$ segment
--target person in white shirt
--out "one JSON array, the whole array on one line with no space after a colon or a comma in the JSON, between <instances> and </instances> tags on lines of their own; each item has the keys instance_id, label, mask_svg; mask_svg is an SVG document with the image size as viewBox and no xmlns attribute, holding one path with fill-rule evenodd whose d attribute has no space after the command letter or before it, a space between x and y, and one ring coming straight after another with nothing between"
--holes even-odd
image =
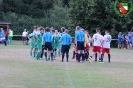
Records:
<instances>
[{"instance_id":1,"label":"person in white shirt","mask_svg":"<svg viewBox=\"0 0 133 88\"><path fill-rule=\"evenodd\" d=\"M27 44L26 43L26 39L27 33L25 28L22 34L22 37L23 45Z\"/></svg>"},{"instance_id":2,"label":"person in white shirt","mask_svg":"<svg viewBox=\"0 0 133 88\"><path fill-rule=\"evenodd\" d=\"M108 55L108 61L110 64L110 57L111 59L110 51L110 47L111 39L112 39L111 35L110 35L108 30L106 30L105 33L103 40L103 45L101 57L101 62L103 62L104 55L105 51Z\"/></svg>"},{"instance_id":3,"label":"person in white shirt","mask_svg":"<svg viewBox=\"0 0 133 88\"><path fill-rule=\"evenodd\" d=\"M91 62L92 57L97 54L96 53L98 53L99 59L101 58L100 51L101 53L101 44L102 38L100 34L100 29L98 27L96 30L96 34L94 34L92 39L93 45L93 50L92 50L94 53L93 55L89 57L88 61Z\"/></svg>"}]
</instances>

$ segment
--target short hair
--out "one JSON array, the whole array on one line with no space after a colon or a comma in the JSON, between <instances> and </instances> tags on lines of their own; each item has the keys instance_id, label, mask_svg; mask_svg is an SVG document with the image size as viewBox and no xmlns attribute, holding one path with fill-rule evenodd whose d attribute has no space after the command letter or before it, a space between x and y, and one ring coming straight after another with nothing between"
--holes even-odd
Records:
<instances>
[{"instance_id":1,"label":"short hair","mask_svg":"<svg viewBox=\"0 0 133 88\"><path fill-rule=\"evenodd\" d=\"M100 29L98 28L96 28L96 32L100 32Z\"/></svg>"},{"instance_id":2,"label":"short hair","mask_svg":"<svg viewBox=\"0 0 133 88\"><path fill-rule=\"evenodd\" d=\"M63 33L65 31L65 27L62 27L61 30Z\"/></svg>"},{"instance_id":3,"label":"short hair","mask_svg":"<svg viewBox=\"0 0 133 88\"><path fill-rule=\"evenodd\" d=\"M53 32L55 32L54 28L52 31Z\"/></svg>"},{"instance_id":4,"label":"short hair","mask_svg":"<svg viewBox=\"0 0 133 88\"><path fill-rule=\"evenodd\" d=\"M79 30L80 30L80 26L76 26L76 29Z\"/></svg>"},{"instance_id":5,"label":"short hair","mask_svg":"<svg viewBox=\"0 0 133 88\"><path fill-rule=\"evenodd\" d=\"M104 32L109 33L109 31L107 30Z\"/></svg>"},{"instance_id":6,"label":"short hair","mask_svg":"<svg viewBox=\"0 0 133 88\"><path fill-rule=\"evenodd\" d=\"M69 30L65 29L65 33L68 33L68 31Z\"/></svg>"},{"instance_id":7,"label":"short hair","mask_svg":"<svg viewBox=\"0 0 133 88\"><path fill-rule=\"evenodd\" d=\"M40 30L44 30L43 27L40 27Z\"/></svg>"},{"instance_id":8,"label":"short hair","mask_svg":"<svg viewBox=\"0 0 133 88\"><path fill-rule=\"evenodd\" d=\"M46 27L46 32L50 32L50 31L49 27Z\"/></svg>"}]
</instances>

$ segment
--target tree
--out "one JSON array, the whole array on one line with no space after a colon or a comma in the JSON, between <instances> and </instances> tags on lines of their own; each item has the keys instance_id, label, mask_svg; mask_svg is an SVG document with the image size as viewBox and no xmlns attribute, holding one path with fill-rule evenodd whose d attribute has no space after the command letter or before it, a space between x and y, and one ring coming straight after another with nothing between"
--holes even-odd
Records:
<instances>
[{"instance_id":1,"label":"tree","mask_svg":"<svg viewBox=\"0 0 133 88\"><path fill-rule=\"evenodd\" d=\"M0 0L0 20L3 21L4 19L4 15L3 11L2 2L4 0Z\"/></svg>"},{"instance_id":2,"label":"tree","mask_svg":"<svg viewBox=\"0 0 133 88\"><path fill-rule=\"evenodd\" d=\"M74 28L77 24L78 25L84 28L89 30L92 33L94 33L95 28L97 28L97 27L101 29L102 34L104 34L105 29L106 30L110 30L111 34L112 34L113 38L117 38L117 34L119 31L126 32L127 32L129 28L130 29L132 28L133 24L132 19L133 21L133 16L132 18L133 13L132 13L126 17L121 17L116 14L113 8L114 8L114 1L116 0L71 0L70 4L71 8L70 15L69 14L70 18L70 26Z\"/></svg>"}]
</instances>

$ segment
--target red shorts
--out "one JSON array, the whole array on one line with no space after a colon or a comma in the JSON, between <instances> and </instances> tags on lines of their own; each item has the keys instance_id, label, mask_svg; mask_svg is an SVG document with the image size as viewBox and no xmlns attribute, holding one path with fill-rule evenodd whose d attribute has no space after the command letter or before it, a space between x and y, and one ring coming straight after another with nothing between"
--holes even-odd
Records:
<instances>
[{"instance_id":1,"label":"red shorts","mask_svg":"<svg viewBox=\"0 0 133 88\"><path fill-rule=\"evenodd\" d=\"M102 53L103 53L107 52L105 53L110 54L110 48L102 48Z\"/></svg>"},{"instance_id":2,"label":"red shorts","mask_svg":"<svg viewBox=\"0 0 133 88\"><path fill-rule=\"evenodd\" d=\"M87 43L86 46L86 51L89 51L90 47Z\"/></svg>"},{"instance_id":3,"label":"red shorts","mask_svg":"<svg viewBox=\"0 0 133 88\"><path fill-rule=\"evenodd\" d=\"M93 52L101 52L101 47L99 46L93 46Z\"/></svg>"}]
</instances>

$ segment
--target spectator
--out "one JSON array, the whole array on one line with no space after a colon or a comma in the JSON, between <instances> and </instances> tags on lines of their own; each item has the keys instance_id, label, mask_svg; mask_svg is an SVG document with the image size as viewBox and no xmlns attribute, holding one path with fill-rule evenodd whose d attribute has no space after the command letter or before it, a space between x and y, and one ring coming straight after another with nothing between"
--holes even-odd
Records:
<instances>
[{"instance_id":1,"label":"spectator","mask_svg":"<svg viewBox=\"0 0 133 88\"><path fill-rule=\"evenodd\" d=\"M7 28L6 33L6 41L8 41L9 29L10 28Z\"/></svg>"},{"instance_id":2,"label":"spectator","mask_svg":"<svg viewBox=\"0 0 133 88\"><path fill-rule=\"evenodd\" d=\"M0 42L5 44L6 47L6 44L7 46L5 37L5 33L2 27L0 30Z\"/></svg>"},{"instance_id":3,"label":"spectator","mask_svg":"<svg viewBox=\"0 0 133 88\"><path fill-rule=\"evenodd\" d=\"M131 32L128 33L128 37L129 43L128 41L130 51L132 48L132 36Z\"/></svg>"},{"instance_id":4,"label":"spectator","mask_svg":"<svg viewBox=\"0 0 133 88\"><path fill-rule=\"evenodd\" d=\"M28 44L29 40L28 35L29 37L29 31L27 31L26 38L26 45L30 45Z\"/></svg>"},{"instance_id":5,"label":"spectator","mask_svg":"<svg viewBox=\"0 0 133 88\"><path fill-rule=\"evenodd\" d=\"M124 44L125 36L123 32L121 35L121 48L124 49Z\"/></svg>"},{"instance_id":6,"label":"spectator","mask_svg":"<svg viewBox=\"0 0 133 88\"><path fill-rule=\"evenodd\" d=\"M26 39L27 33L25 28L22 34L22 37L23 45L27 44L26 43Z\"/></svg>"},{"instance_id":7,"label":"spectator","mask_svg":"<svg viewBox=\"0 0 133 88\"><path fill-rule=\"evenodd\" d=\"M123 33L119 32L118 37L118 48L121 49L121 38L122 40L121 34Z\"/></svg>"},{"instance_id":8,"label":"spectator","mask_svg":"<svg viewBox=\"0 0 133 88\"><path fill-rule=\"evenodd\" d=\"M10 29L9 28L8 39L8 44L12 44L13 31Z\"/></svg>"}]
</instances>

